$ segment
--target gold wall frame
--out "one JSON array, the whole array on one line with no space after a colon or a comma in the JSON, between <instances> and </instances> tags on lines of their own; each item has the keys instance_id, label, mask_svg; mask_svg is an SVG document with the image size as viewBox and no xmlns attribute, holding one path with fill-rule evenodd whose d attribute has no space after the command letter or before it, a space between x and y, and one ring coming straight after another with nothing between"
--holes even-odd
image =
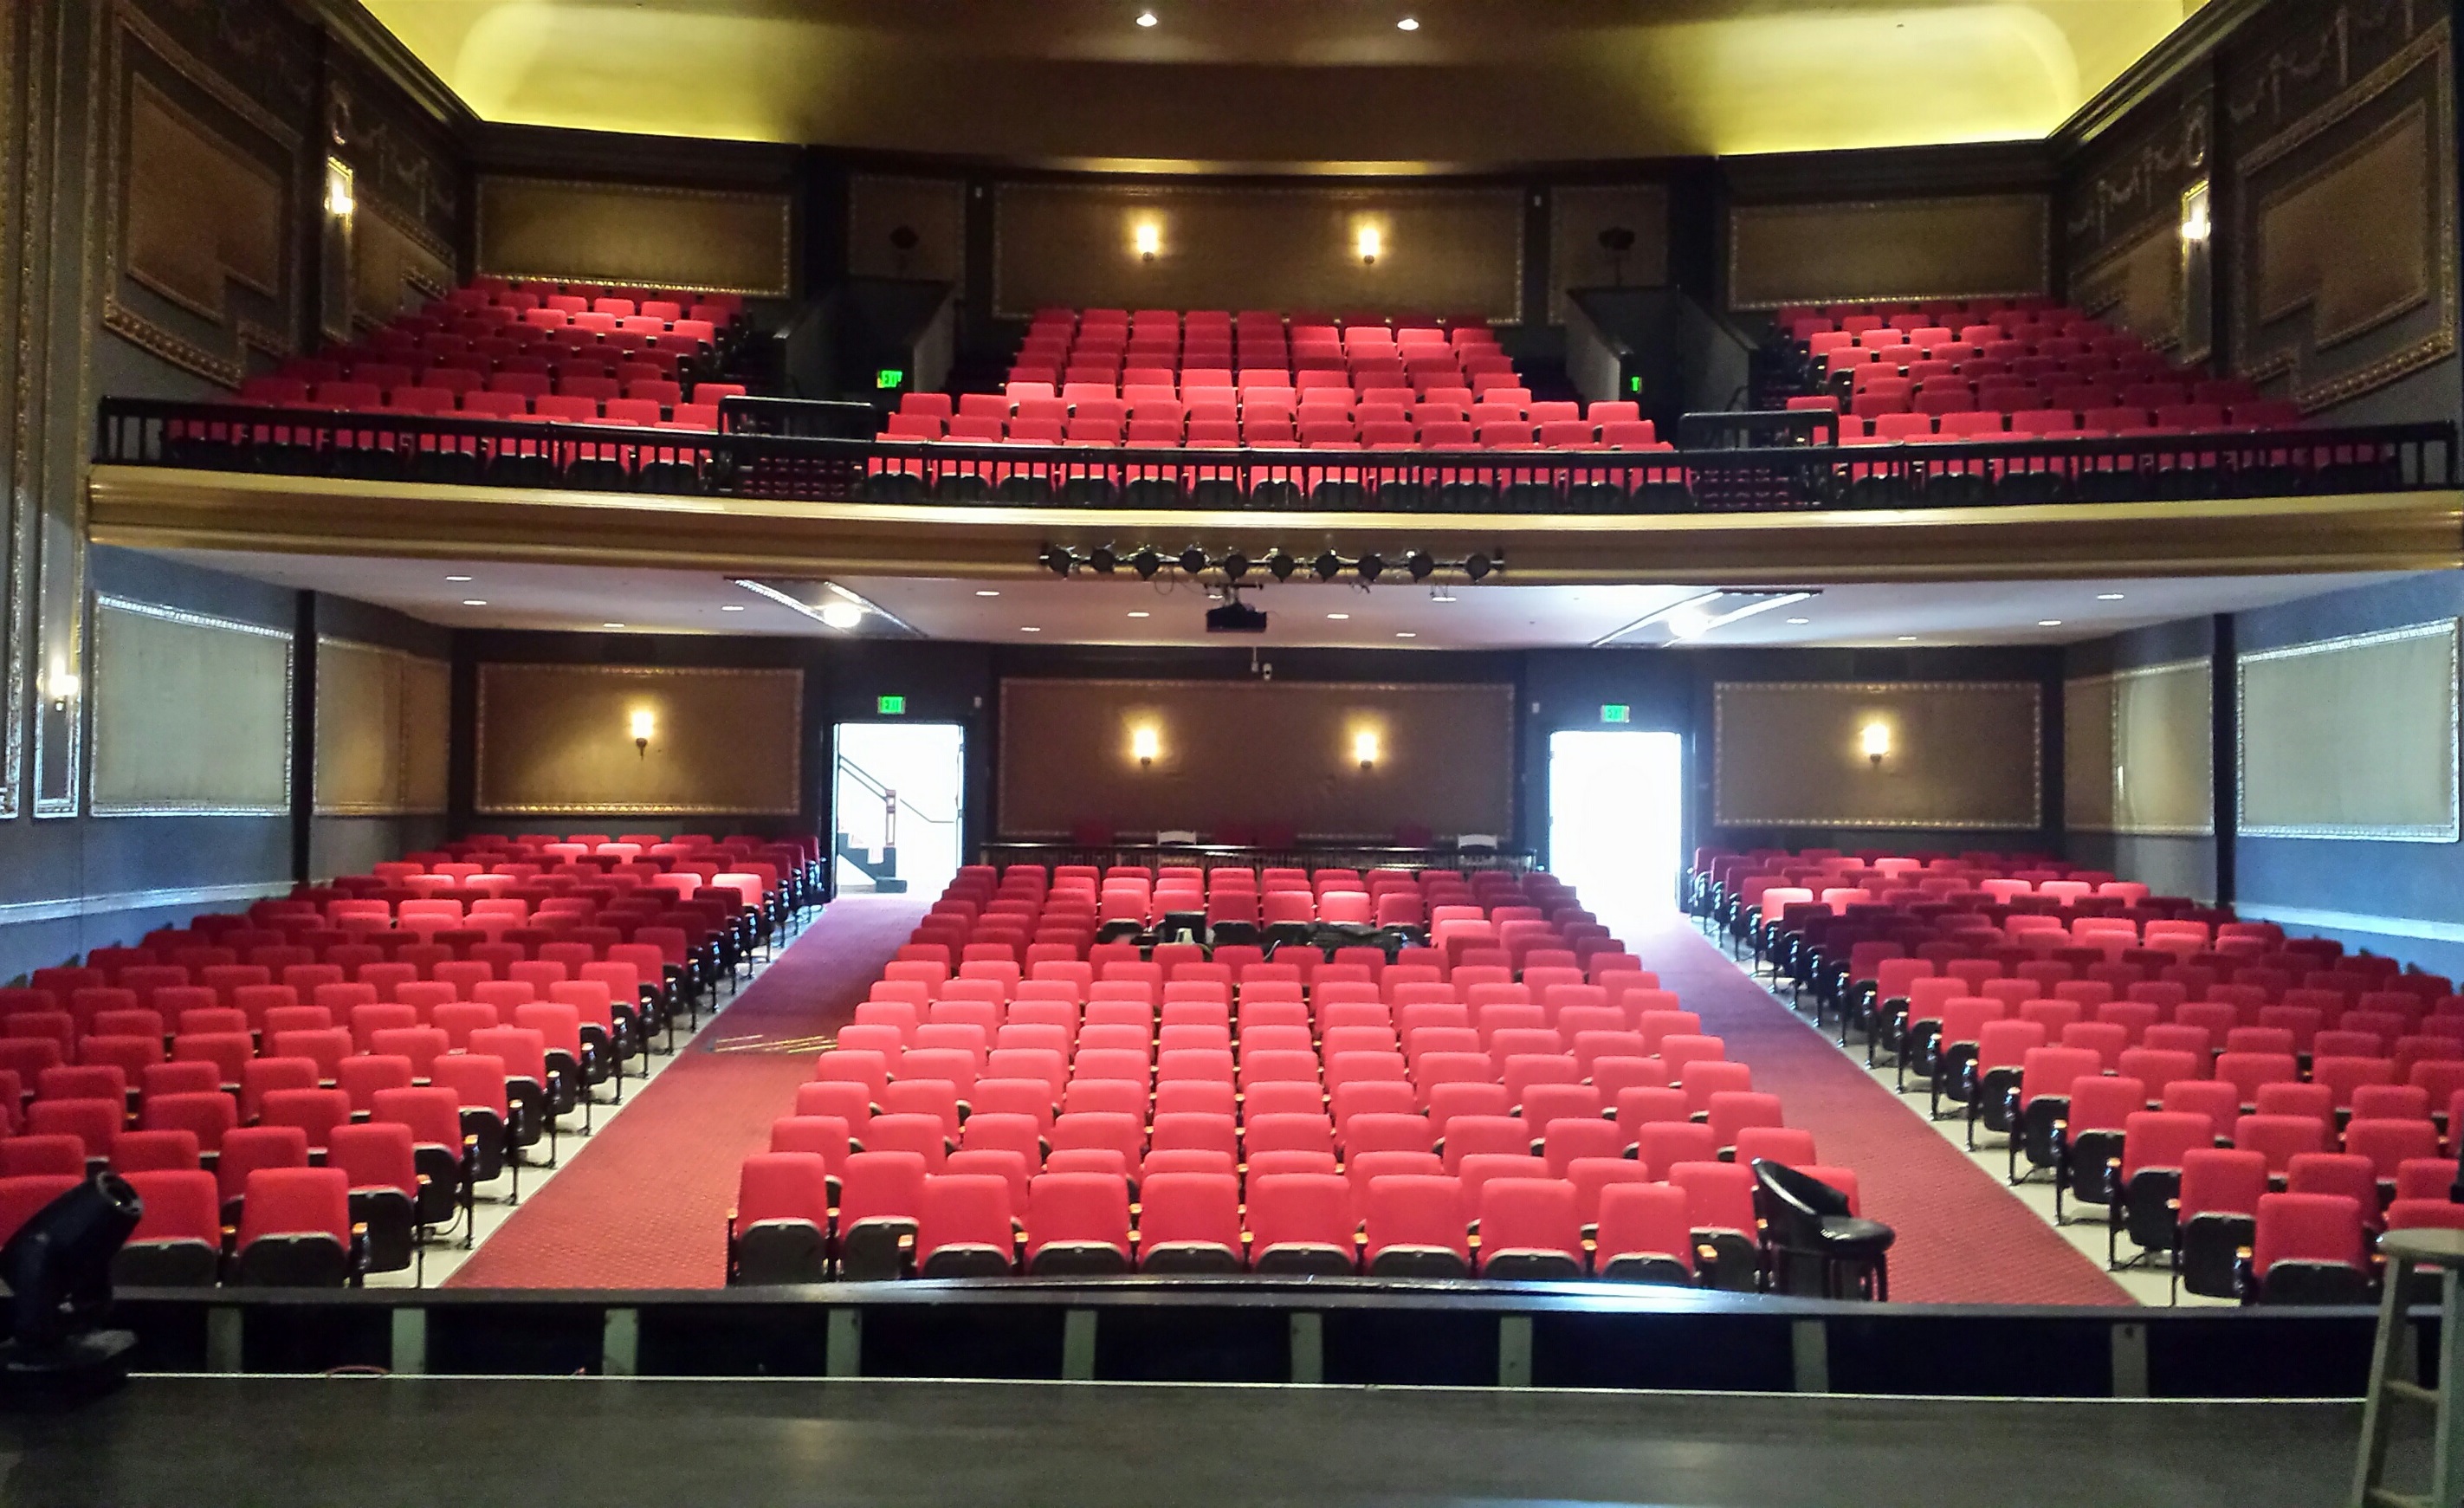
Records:
<instances>
[{"instance_id":1,"label":"gold wall frame","mask_svg":"<svg viewBox=\"0 0 2464 1508\"><path fill-rule=\"evenodd\" d=\"M1722 681L1713 686L1713 825L1720 828L1938 831L2037 831L2042 830L2042 687L2034 681L1793 682ZM1893 747L1881 764L1868 764L1859 735L1873 721L1891 730Z\"/></svg>"},{"instance_id":2,"label":"gold wall frame","mask_svg":"<svg viewBox=\"0 0 2464 1508\"><path fill-rule=\"evenodd\" d=\"M793 203L784 192L742 191L486 174L478 179L473 203L473 235L478 272L513 278L644 286L766 299L789 298L793 285Z\"/></svg>"},{"instance_id":3,"label":"gold wall frame","mask_svg":"<svg viewBox=\"0 0 2464 1508\"><path fill-rule=\"evenodd\" d=\"M2214 745L2212 664L2200 656L2073 678L2064 683L2065 828L2132 836L2214 836ZM2137 722L2179 712L2167 704L2174 682L2195 676L2197 715L2184 717L2189 767L2175 772L2160 767L2164 748L2149 751ZM2134 817L2143 803L2179 814L2186 809L2198 814L2186 820L2139 820ZM2176 774L2193 788L2177 790L2166 778ZM2134 789L2129 772L2135 767L2147 771Z\"/></svg>"},{"instance_id":4,"label":"gold wall frame","mask_svg":"<svg viewBox=\"0 0 2464 1508\"><path fill-rule=\"evenodd\" d=\"M448 765L450 757L451 667L447 662L392 647L320 635L317 642L314 791L317 816L433 815L448 810Z\"/></svg>"},{"instance_id":5,"label":"gold wall frame","mask_svg":"<svg viewBox=\"0 0 2464 1508\"><path fill-rule=\"evenodd\" d=\"M2458 842L2458 619L2447 618L2376 632L2338 636L2238 655L2235 739L2240 836L2446 843ZM2370 730L2366 739L2350 736L2361 726Z\"/></svg>"},{"instance_id":6,"label":"gold wall frame","mask_svg":"<svg viewBox=\"0 0 2464 1508\"><path fill-rule=\"evenodd\" d=\"M1927 198L1733 206L1727 224L1727 303L1733 310L1758 310L1842 301L1909 301L2035 295L2050 291L2054 214L2049 194L2032 192Z\"/></svg>"},{"instance_id":7,"label":"gold wall frame","mask_svg":"<svg viewBox=\"0 0 2464 1508\"><path fill-rule=\"evenodd\" d=\"M289 816L291 797L294 657L290 631L97 592L92 599L94 632L90 687L83 687L93 726L87 809L96 816Z\"/></svg>"},{"instance_id":8,"label":"gold wall frame","mask_svg":"<svg viewBox=\"0 0 2464 1508\"><path fill-rule=\"evenodd\" d=\"M799 669L618 666L495 661L479 666L473 729L475 811L500 816L559 814L793 816L803 810L803 671ZM637 750L627 727L636 710L652 712L656 730L648 748Z\"/></svg>"}]
</instances>

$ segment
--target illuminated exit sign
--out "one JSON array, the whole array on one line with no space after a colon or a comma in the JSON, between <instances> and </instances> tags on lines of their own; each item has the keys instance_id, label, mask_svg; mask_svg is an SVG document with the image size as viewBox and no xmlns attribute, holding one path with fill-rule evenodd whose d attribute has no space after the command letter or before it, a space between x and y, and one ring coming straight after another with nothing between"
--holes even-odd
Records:
<instances>
[{"instance_id":1,"label":"illuminated exit sign","mask_svg":"<svg viewBox=\"0 0 2464 1508\"><path fill-rule=\"evenodd\" d=\"M877 711L880 716L903 716L906 710L906 703L904 696L879 696L877 699Z\"/></svg>"},{"instance_id":2,"label":"illuminated exit sign","mask_svg":"<svg viewBox=\"0 0 2464 1508\"><path fill-rule=\"evenodd\" d=\"M1619 724L1628 724L1631 721L1631 710L1629 704L1603 704L1600 709L1600 720L1603 723Z\"/></svg>"}]
</instances>

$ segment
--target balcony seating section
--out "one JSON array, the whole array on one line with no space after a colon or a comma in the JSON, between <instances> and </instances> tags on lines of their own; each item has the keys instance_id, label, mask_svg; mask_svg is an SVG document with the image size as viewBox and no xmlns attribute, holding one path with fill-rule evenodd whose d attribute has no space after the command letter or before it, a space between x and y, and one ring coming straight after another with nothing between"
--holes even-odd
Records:
<instances>
[{"instance_id":1,"label":"balcony seating section","mask_svg":"<svg viewBox=\"0 0 2464 1508\"><path fill-rule=\"evenodd\" d=\"M2291 404L2265 398L2247 382L2172 366L2144 341L2046 299L1783 308L1775 322L1788 340L1802 345L1810 388L1789 406L1838 410L1844 445L2006 438L2122 437L2296 427L2301 415Z\"/></svg>"},{"instance_id":2,"label":"balcony seating section","mask_svg":"<svg viewBox=\"0 0 2464 1508\"><path fill-rule=\"evenodd\" d=\"M139 1254L128 1280L253 1281L284 1264L248 1260L231 1238L267 1170L320 1165L347 1172L351 1223L365 1230L337 1266L318 1241L317 1282L411 1267L423 1243L456 1233L469 1243L473 1200L509 1175L508 1200L542 1141L551 1166L561 1121L623 1093L626 1066L659 1049L656 1034L790 919L820 900L819 847L812 839L540 833L470 838L228 914L206 914L0 989L0 1186L104 1168L151 1176L215 1175L225 1228L218 1251Z\"/></svg>"},{"instance_id":3,"label":"balcony seating section","mask_svg":"<svg viewBox=\"0 0 2464 1508\"><path fill-rule=\"evenodd\" d=\"M1811 1136L1780 1128L1781 1108L1552 876L1492 871L1018 865L962 870L775 1123L771 1149L749 1160L729 1231L732 1283L1138 1273L1553 1277L1638 1275L1750 1290L1761 1283L1749 1152L1812 1162ZM1223 941L1267 910L1392 920L1357 943L1285 939L1268 945ZM1613 1216L1602 1196L1626 1183L1682 1192L1676 1220ZM1194 915L1211 919L1202 941L1177 941ZM1816 1168L1816 1175L1854 1194L1852 1172ZM1095 941L1135 927L1139 940Z\"/></svg>"},{"instance_id":4,"label":"balcony seating section","mask_svg":"<svg viewBox=\"0 0 2464 1508\"><path fill-rule=\"evenodd\" d=\"M244 380L239 396L245 402L364 412L583 423L715 432L720 399L744 392L742 385L715 380L720 355L744 334L744 302L737 296L481 277L346 344L292 360L275 373Z\"/></svg>"},{"instance_id":5,"label":"balcony seating section","mask_svg":"<svg viewBox=\"0 0 2464 1508\"><path fill-rule=\"evenodd\" d=\"M2299 1284L2269 1280L2246 1260L2268 1192L2350 1196L2365 1234L2410 1225L2464 1225L2449 1198L2464 1126L2464 1000L2450 980L2324 938L2306 938L2051 858L2023 854L1702 849L1687 876L1687 909L1749 958L1771 965L1780 987L1839 1018L1841 1046L1861 1026L1869 1064L1889 1066L1935 1118L1964 1118L1971 1146L2002 1139L2010 1182L2050 1181L2058 1218L2101 1214L2111 1266L2160 1265L2193 1293L2255 1301L2298 1301ZM2184 1176L2188 1163L2233 1150L2253 1154L2258 1179L2229 1199Z\"/></svg>"}]
</instances>

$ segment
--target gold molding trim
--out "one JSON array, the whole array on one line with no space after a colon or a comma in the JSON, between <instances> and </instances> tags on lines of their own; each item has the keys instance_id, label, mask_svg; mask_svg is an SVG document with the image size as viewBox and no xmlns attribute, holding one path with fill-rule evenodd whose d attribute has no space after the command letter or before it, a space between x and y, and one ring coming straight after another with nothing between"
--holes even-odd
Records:
<instances>
[{"instance_id":1,"label":"gold molding trim","mask_svg":"<svg viewBox=\"0 0 2464 1508\"><path fill-rule=\"evenodd\" d=\"M472 245L483 249L488 245L486 224L489 182L523 183L637 198L737 203L778 210L780 278L775 286L707 284L660 280L661 287L680 292L733 294L748 298L781 299L791 296L793 279L793 204L787 193L710 189L505 173L475 175L472 199ZM516 279L587 283L607 281L605 275L546 268L531 269L482 265L474 271Z\"/></svg>"},{"instance_id":2,"label":"gold molding trim","mask_svg":"<svg viewBox=\"0 0 2464 1508\"><path fill-rule=\"evenodd\" d=\"M376 803L329 803L319 799L314 803L312 816L421 816L445 814L450 809L450 780L448 802L432 806ZM451 673L451 662L391 646L319 633L315 642L320 657L328 648L380 655L414 664L437 666ZM323 709L320 698L316 715L321 722ZM449 765L451 731L446 731ZM408 730L407 723L400 731L407 738Z\"/></svg>"},{"instance_id":3,"label":"gold molding trim","mask_svg":"<svg viewBox=\"0 0 2464 1508\"><path fill-rule=\"evenodd\" d=\"M2206 657L2191 657L2154 664L2065 678L2063 684L2066 699L2071 685L2118 684L2128 680L2194 670L2210 671L2209 692L2210 721L2212 724L2213 707L2212 661ZM2184 826L2128 826L2070 823L2065 815L2065 830L2128 836L2215 836L2213 819L2202 824ZM2214 776L2211 761L2210 773L2211 797ZM2113 732L2108 722L2108 742Z\"/></svg>"},{"instance_id":4,"label":"gold molding trim","mask_svg":"<svg viewBox=\"0 0 2464 1508\"><path fill-rule=\"evenodd\" d=\"M93 785L99 765L100 742L99 734L85 766L86 810L95 817L147 816L286 816L290 815L297 744L295 721L297 659L290 631L97 591L89 594L90 611L113 610L190 627L279 640L284 644L283 746L283 797L279 804L263 805L173 802L103 803ZM85 710L95 705L91 689L81 700Z\"/></svg>"},{"instance_id":5,"label":"gold molding trim","mask_svg":"<svg viewBox=\"0 0 2464 1508\"><path fill-rule=\"evenodd\" d=\"M1289 513L902 505L522 490L98 465L89 477L89 532L97 543L154 549L210 549L706 569L738 575L904 574L1024 580L1044 575L1034 557L1045 543L1093 546L1138 535L1263 555L1276 547L1505 552L1508 582L1538 585L1614 583L1817 586L1903 581L2093 579L2106 576L2422 570L2464 567L2464 491L2108 504L1636 516Z\"/></svg>"},{"instance_id":6,"label":"gold molding trim","mask_svg":"<svg viewBox=\"0 0 2464 1508\"><path fill-rule=\"evenodd\" d=\"M2042 831L2044 796L2043 767L2044 704L2042 685L2032 681L1719 681L1713 685L1712 778L1713 811L1711 826L1725 828L1821 828L1862 831L2032 832ZM1751 817L1731 815L1723 807L1725 792L1720 782L1718 750L1725 737L1726 697L1731 690L1760 693L1846 693L1879 696L1905 693L1973 692L2027 692L2031 717L2029 782L2037 817L2026 823L1986 821L1915 822L1811 816L1795 817Z\"/></svg>"},{"instance_id":7,"label":"gold molding trim","mask_svg":"<svg viewBox=\"0 0 2464 1508\"><path fill-rule=\"evenodd\" d=\"M2256 825L2244 822L2236 829L2239 835L2309 839L2453 843L2464 833L2464 771L2459 771L2459 746L2464 746L2464 699L2455 695L2464 619L2451 617L2389 629L2330 637L2266 650L2240 652L2235 656L2234 787L2236 813L2247 813L2248 733L2247 674L2251 664L2432 637L2443 637L2449 659L2445 680L2451 691L2447 730L2448 810L2443 823L2392 826L2352 825Z\"/></svg>"},{"instance_id":8,"label":"gold molding trim","mask_svg":"<svg viewBox=\"0 0 2464 1508\"><path fill-rule=\"evenodd\" d=\"M491 803L485 790L488 686L491 672L502 667L529 670L553 670L577 676L629 679L732 679L775 680L788 686L801 708L804 672L800 668L614 666L525 661L492 661L479 664L473 712L473 812L489 816L591 814L654 816L712 815L791 816L801 814L804 750L801 734L795 743L787 773L790 796L797 799L752 808L715 807L699 804L640 803L584 806Z\"/></svg>"},{"instance_id":9,"label":"gold molding trim","mask_svg":"<svg viewBox=\"0 0 2464 1508\"><path fill-rule=\"evenodd\" d=\"M1962 288L1859 294L1860 302L1917 302L1985 298L2016 298L2051 291L2056 212L2049 192L2026 192L1795 203L1730 204L1727 213L1727 290L1734 291L1740 271L1741 239L1735 230L1740 214L1801 215L1833 214L1847 211L1917 210L1996 202L2034 204L2039 211L2035 286L2021 288ZM1772 310L1804 300L1796 299L1736 301L1731 292L1727 307L1740 311Z\"/></svg>"}]
</instances>

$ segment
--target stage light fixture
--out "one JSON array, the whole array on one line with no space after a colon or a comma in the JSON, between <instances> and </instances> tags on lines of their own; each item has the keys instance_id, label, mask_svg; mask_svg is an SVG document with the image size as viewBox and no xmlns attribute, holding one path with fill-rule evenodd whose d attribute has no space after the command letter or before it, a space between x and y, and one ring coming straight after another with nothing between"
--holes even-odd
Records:
<instances>
[{"instance_id":1,"label":"stage light fixture","mask_svg":"<svg viewBox=\"0 0 2464 1508\"><path fill-rule=\"evenodd\" d=\"M1426 580L1436 569L1436 562L1424 551L1414 550L1406 554L1401 564L1415 583Z\"/></svg>"},{"instance_id":2,"label":"stage light fixture","mask_svg":"<svg viewBox=\"0 0 2464 1508\"><path fill-rule=\"evenodd\" d=\"M1312 564L1312 569L1320 581L1331 581L1342 570L1343 563L1339 557L1331 550L1321 554Z\"/></svg>"},{"instance_id":3,"label":"stage light fixture","mask_svg":"<svg viewBox=\"0 0 2464 1508\"><path fill-rule=\"evenodd\" d=\"M1219 565L1227 580L1236 582L1242 580L1250 568L1250 561L1237 549L1226 554Z\"/></svg>"},{"instance_id":4,"label":"stage light fixture","mask_svg":"<svg viewBox=\"0 0 2464 1508\"><path fill-rule=\"evenodd\" d=\"M1151 547L1142 546L1130 560L1130 564L1141 580L1152 580L1163 564L1162 557Z\"/></svg>"},{"instance_id":5,"label":"stage light fixture","mask_svg":"<svg viewBox=\"0 0 2464 1508\"><path fill-rule=\"evenodd\" d=\"M1057 576L1067 578L1075 563L1071 553L1067 548L1055 545L1047 545L1038 555L1039 562Z\"/></svg>"},{"instance_id":6,"label":"stage light fixture","mask_svg":"<svg viewBox=\"0 0 2464 1508\"><path fill-rule=\"evenodd\" d=\"M1480 582L1489 575L1494 567L1490 558L1484 554L1474 554L1466 559L1463 564L1463 568L1468 579L1474 583Z\"/></svg>"},{"instance_id":7,"label":"stage light fixture","mask_svg":"<svg viewBox=\"0 0 2464 1508\"><path fill-rule=\"evenodd\" d=\"M1298 567L1298 563L1292 556L1279 548L1267 557L1264 563L1265 566L1277 582L1287 582Z\"/></svg>"},{"instance_id":8,"label":"stage light fixture","mask_svg":"<svg viewBox=\"0 0 2464 1508\"><path fill-rule=\"evenodd\" d=\"M1113 549L1109 545L1098 545L1089 552L1086 564L1098 574L1111 575L1116 571L1119 561Z\"/></svg>"},{"instance_id":9,"label":"stage light fixture","mask_svg":"<svg viewBox=\"0 0 2464 1508\"><path fill-rule=\"evenodd\" d=\"M0 1401L13 1408L38 1403L48 1408L99 1395L125 1378L127 1357L136 1345L134 1334L99 1328L112 1302L111 1263L139 1224L143 1207L133 1188L118 1174L102 1173L87 1179L38 1209L0 1249L0 1280L9 1292L0 1320Z\"/></svg>"},{"instance_id":10,"label":"stage light fixture","mask_svg":"<svg viewBox=\"0 0 2464 1508\"><path fill-rule=\"evenodd\" d=\"M1354 569L1359 579L1365 583L1375 583L1383 572L1384 565L1381 557L1374 553L1361 555L1354 564Z\"/></svg>"},{"instance_id":11,"label":"stage light fixture","mask_svg":"<svg viewBox=\"0 0 2464 1508\"><path fill-rule=\"evenodd\" d=\"M1207 568L1208 561L1202 548L1194 544L1184 549L1177 558L1177 564L1184 573L1192 575L1199 574Z\"/></svg>"}]
</instances>

